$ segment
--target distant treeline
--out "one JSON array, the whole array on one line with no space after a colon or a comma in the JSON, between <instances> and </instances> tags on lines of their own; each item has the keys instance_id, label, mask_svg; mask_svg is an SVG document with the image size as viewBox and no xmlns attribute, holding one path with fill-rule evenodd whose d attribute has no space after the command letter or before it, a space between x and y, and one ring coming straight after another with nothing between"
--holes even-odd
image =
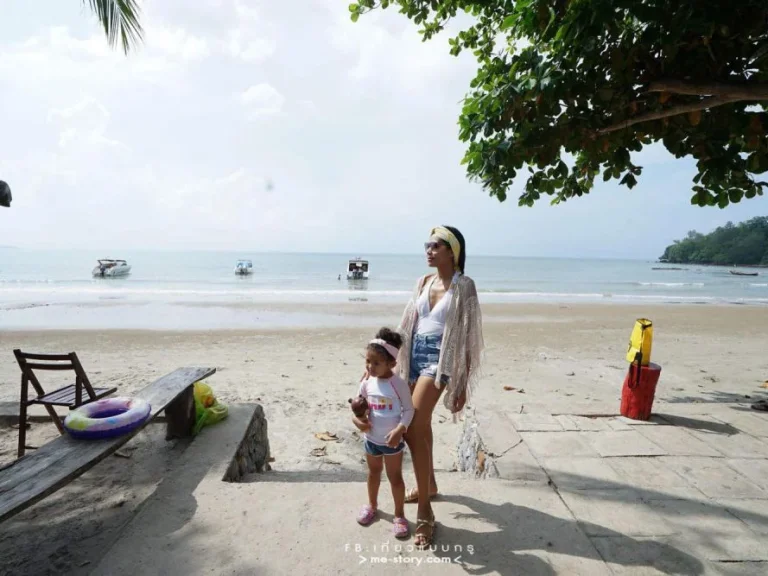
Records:
<instances>
[{"instance_id":1,"label":"distant treeline","mask_svg":"<svg viewBox=\"0 0 768 576\"><path fill-rule=\"evenodd\" d=\"M746 266L763 265L768 266L768 217L756 217L736 225L730 222L706 235L693 231L689 231L685 239L676 241L666 249L660 260L672 263L693 264L736 265Z\"/></svg>"}]
</instances>

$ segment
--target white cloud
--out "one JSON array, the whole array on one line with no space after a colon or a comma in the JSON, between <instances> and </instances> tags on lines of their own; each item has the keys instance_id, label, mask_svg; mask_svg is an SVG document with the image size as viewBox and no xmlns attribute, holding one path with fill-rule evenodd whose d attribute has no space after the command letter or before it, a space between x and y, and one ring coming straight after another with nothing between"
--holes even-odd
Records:
<instances>
[{"instance_id":1,"label":"white cloud","mask_svg":"<svg viewBox=\"0 0 768 576\"><path fill-rule=\"evenodd\" d=\"M279 114L282 110L285 100L284 96L281 93L268 83L261 83L250 87L240 94L239 99L248 111L249 117L253 119L264 116Z\"/></svg>"},{"instance_id":2,"label":"white cloud","mask_svg":"<svg viewBox=\"0 0 768 576\"><path fill-rule=\"evenodd\" d=\"M276 49L276 45L275 41L267 38L256 38L248 40L244 40L245 32L241 29L236 29L229 32L229 41L226 49L227 53L233 57L241 59L248 62L260 62L265 60L274 54Z\"/></svg>"},{"instance_id":3,"label":"white cloud","mask_svg":"<svg viewBox=\"0 0 768 576\"><path fill-rule=\"evenodd\" d=\"M148 46L158 53L170 57L177 57L183 60L198 60L206 57L210 55L210 50L205 39L193 35L181 28L168 28L161 26L154 26L146 31L146 41Z\"/></svg>"},{"instance_id":4,"label":"white cloud","mask_svg":"<svg viewBox=\"0 0 768 576\"><path fill-rule=\"evenodd\" d=\"M688 204L693 167L651 147L638 157L648 165L633 193L599 181L593 194L552 209L544 201L532 211L515 206L524 176L502 205L468 182L460 160L465 148L455 134L461 100L477 67L471 54L450 57L447 41L452 29L423 44L415 25L393 10L375 11L352 24L345 0L276 1L272 0L156 0L144 3L145 42L127 55L110 47L94 19L75 1L37 0L34 9L4 9L0 24L0 175L14 189L14 207L0 212L0 244L136 248L156 247L340 251L414 251L434 223L455 224L466 232L473 253L561 254L564 245L575 255L615 249L605 238L625 238L619 250L656 256L657 248L645 242L646 235L661 245L691 228L705 229L728 219L738 221L768 207L768 196L721 211L697 210ZM94 216L119 212L119 221Z\"/></svg>"},{"instance_id":5,"label":"white cloud","mask_svg":"<svg viewBox=\"0 0 768 576\"><path fill-rule=\"evenodd\" d=\"M80 144L85 141L98 147L105 147L121 149L125 151L129 150L128 146L119 141L105 136L110 118L109 112L103 104L91 96L87 96L71 107L59 109L51 109L48 114L48 121L59 125L61 129L58 141L60 148L65 148Z\"/></svg>"}]
</instances>

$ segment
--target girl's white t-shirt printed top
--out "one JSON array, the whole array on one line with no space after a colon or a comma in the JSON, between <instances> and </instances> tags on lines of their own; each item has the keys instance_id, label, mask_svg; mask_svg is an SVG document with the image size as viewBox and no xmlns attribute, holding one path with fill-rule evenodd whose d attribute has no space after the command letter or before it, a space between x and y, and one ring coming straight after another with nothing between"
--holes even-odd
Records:
<instances>
[{"instance_id":1,"label":"girl's white t-shirt printed top","mask_svg":"<svg viewBox=\"0 0 768 576\"><path fill-rule=\"evenodd\" d=\"M414 415L414 409L409 388L407 384L399 375L393 374L392 378L384 379L372 377L362 382L358 393L366 398L369 406L369 421L372 427L364 435L366 440L374 444L387 446L386 436L401 423L407 428L410 424Z\"/></svg>"}]
</instances>

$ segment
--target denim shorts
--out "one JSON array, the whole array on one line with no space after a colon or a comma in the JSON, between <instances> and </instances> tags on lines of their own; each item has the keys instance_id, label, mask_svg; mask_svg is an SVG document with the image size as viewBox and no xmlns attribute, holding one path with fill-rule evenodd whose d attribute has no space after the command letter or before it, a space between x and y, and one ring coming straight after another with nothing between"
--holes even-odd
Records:
<instances>
[{"instance_id":1,"label":"denim shorts","mask_svg":"<svg viewBox=\"0 0 768 576\"><path fill-rule=\"evenodd\" d=\"M403 451L405 447L405 442L401 440L400 444L395 448L379 445L366 440L364 444L366 453L374 457L393 455L397 454Z\"/></svg>"},{"instance_id":2,"label":"denim shorts","mask_svg":"<svg viewBox=\"0 0 768 576\"><path fill-rule=\"evenodd\" d=\"M440 356L440 350L442 339L442 335L428 335L414 334L411 349L409 382L413 383L421 376L436 377L438 363Z\"/></svg>"}]
</instances>

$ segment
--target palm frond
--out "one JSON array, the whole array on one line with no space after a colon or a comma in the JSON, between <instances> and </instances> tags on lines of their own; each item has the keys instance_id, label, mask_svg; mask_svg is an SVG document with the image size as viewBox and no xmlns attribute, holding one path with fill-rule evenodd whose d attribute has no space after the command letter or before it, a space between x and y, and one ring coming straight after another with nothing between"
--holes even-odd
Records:
<instances>
[{"instance_id":1,"label":"palm frond","mask_svg":"<svg viewBox=\"0 0 768 576\"><path fill-rule=\"evenodd\" d=\"M87 1L90 5L91 10L95 13L102 25L110 45L114 47L119 40L125 53L143 37L143 30L138 18L139 12L137 0L82 0L84 5Z\"/></svg>"}]
</instances>

